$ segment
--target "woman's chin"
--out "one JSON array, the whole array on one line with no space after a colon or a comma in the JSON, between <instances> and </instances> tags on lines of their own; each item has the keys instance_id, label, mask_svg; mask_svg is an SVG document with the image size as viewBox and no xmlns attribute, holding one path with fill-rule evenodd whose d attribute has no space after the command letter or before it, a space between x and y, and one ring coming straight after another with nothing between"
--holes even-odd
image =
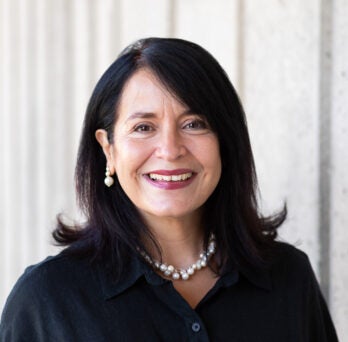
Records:
<instances>
[{"instance_id":1,"label":"woman's chin","mask_svg":"<svg viewBox=\"0 0 348 342\"><path fill-rule=\"evenodd\" d=\"M145 217L151 219L152 216L152 218L156 218L156 220L161 219L165 220L166 219L176 219L181 220L179 219L189 218L190 216L194 216L199 212L196 210L189 210L186 205L186 207L185 208L181 208L170 206L171 207L165 206L167 207L157 207L156 209L150 210L140 210L140 211Z\"/></svg>"}]
</instances>

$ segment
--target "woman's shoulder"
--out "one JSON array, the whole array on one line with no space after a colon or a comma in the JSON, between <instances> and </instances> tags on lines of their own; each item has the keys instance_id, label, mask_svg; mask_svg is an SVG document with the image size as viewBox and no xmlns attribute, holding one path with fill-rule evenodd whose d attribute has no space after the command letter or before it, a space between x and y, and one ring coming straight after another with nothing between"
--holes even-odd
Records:
<instances>
[{"instance_id":1,"label":"woman's shoulder","mask_svg":"<svg viewBox=\"0 0 348 342\"><path fill-rule=\"evenodd\" d=\"M275 248L276 254L281 262L300 264L303 264L308 262L308 255L301 249L293 245L286 242L280 241L275 241Z\"/></svg>"},{"instance_id":2,"label":"woman's shoulder","mask_svg":"<svg viewBox=\"0 0 348 342\"><path fill-rule=\"evenodd\" d=\"M275 244L275 252L273 256L272 267L272 278L280 278L287 281L296 282L311 281L315 280L315 275L309 258L307 254L302 250L290 244L283 242L276 241Z\"/></svg>"},{"instance_id":3,"label":"woman's shoulder","mask_svg":"<svg viewBox=\"0 0 348 342\"><path fill-rule=\"evenodd\" d=\"M73 302L74 298L82 297L88 291L97 294L94 269L92 264L87 259L68 256L62 254L49 257L37 264L28 267L23 274L18 280L12 290L7 300L1 316L0 333L0 339L10 336L19 336L19 334L35 334L38 332L43 333L48 327L52 328L65 319L61 314L66 311L66 306ZM31 340L29 335L28 340Z\"/></svg>"},{"instance_id":4,"label":"woman's shoulder","mask_svg":"<svg viewBox=\"0 0 348 342\"><path fill-rule=\"evenodd\" d=\"M59 283L59 280L64 280L64 282L78 278L82 273L88 271L88 261L85 259L67 256L61 253L55 256L50 256L38 263L27 267L24 272L20 277L15 285L14 290L19 290L22 288L29 289L46 286L50 283Z\"/></svg>"},{"instance_id":5,"label":"woman's shoulder","mask_svg":"<svg viewBox=\"0 0 348 342\"><path fill-rule=\"evenodd\" d=\"M3 315L9 311L25 308L50 304L64 297L65 290L73 291L84 286L88 286L85 282L86 278L93 277L92 265L86 259L69 257L63 254L48 257L44 260L34 265L27 267L16 283L7 299L3 312Z\"/></svg>"}]
</instances>

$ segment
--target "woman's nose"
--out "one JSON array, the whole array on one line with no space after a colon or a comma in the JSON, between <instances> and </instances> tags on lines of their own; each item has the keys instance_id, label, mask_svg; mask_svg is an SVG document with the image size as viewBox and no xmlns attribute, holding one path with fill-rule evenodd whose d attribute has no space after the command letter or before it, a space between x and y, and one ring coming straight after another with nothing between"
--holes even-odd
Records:
<instances>
[{"instance_id":1,"label":"woman's nose","mask_svg":"<svg viewBox=\"0 0 348 342\"><path fill-rule=\"evenodd\" d=\"M185 146L183 138L175 127L169 127L162 130L159 136L158 145L156 149L156 155L157 157L168 161L172 161L177 159L183 157L187 152L186 146Z\"/></svg>"}]
</instances>

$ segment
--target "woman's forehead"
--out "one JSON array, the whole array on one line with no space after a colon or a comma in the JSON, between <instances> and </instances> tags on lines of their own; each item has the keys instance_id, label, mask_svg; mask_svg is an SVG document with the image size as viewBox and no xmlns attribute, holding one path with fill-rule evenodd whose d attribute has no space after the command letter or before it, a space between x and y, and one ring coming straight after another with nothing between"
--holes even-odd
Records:
<instances>
[{"instance_id":1,"label":"woman's forehead","mask_svg":"<svg viewBox=\"0 0 348 342\"><path fill-rule=\"evenodd\" d=\"M118 108L118 114L122 116L125 115L129 116L135 113L147 112L150 113L164 107L173 107L171 109L183 111L188 109L188 107L178 100L158 78L151 70L143 68L134 73L126 83L122 92Z\"/></svg>"}]
</instances>

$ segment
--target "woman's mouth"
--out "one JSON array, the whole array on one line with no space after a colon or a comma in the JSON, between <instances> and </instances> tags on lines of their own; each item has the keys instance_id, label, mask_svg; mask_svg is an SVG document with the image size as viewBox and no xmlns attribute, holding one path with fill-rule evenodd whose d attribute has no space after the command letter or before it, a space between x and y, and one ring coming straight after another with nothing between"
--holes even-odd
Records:
<instances>
[{"instance_id":1,"label":"woman's mouth","mask_svg":"<svg viewBox=\"0 0 348 342\"><path fill-rule=\"evenodd\" d=\"M172 175L167 175L152 173L148 174L149 178L154 181L159 181L174 182L185 181L191 178L193 174L192 172L187 172L187 173Z\"/></svg>"},{"instance_id":2,"label":"woman's mouth","mask_svg":"<svg viewBox=\"0 0 348 342\"><path fill-rule=\"evenodd\" d=\"M152 185L159 188L167 190L173 190L183 188L191 184L196 175L193 171L185 169L179 169L175 170L163 170L153 171L145 175L148 182Z\"/></svg>"}]
</instances>

